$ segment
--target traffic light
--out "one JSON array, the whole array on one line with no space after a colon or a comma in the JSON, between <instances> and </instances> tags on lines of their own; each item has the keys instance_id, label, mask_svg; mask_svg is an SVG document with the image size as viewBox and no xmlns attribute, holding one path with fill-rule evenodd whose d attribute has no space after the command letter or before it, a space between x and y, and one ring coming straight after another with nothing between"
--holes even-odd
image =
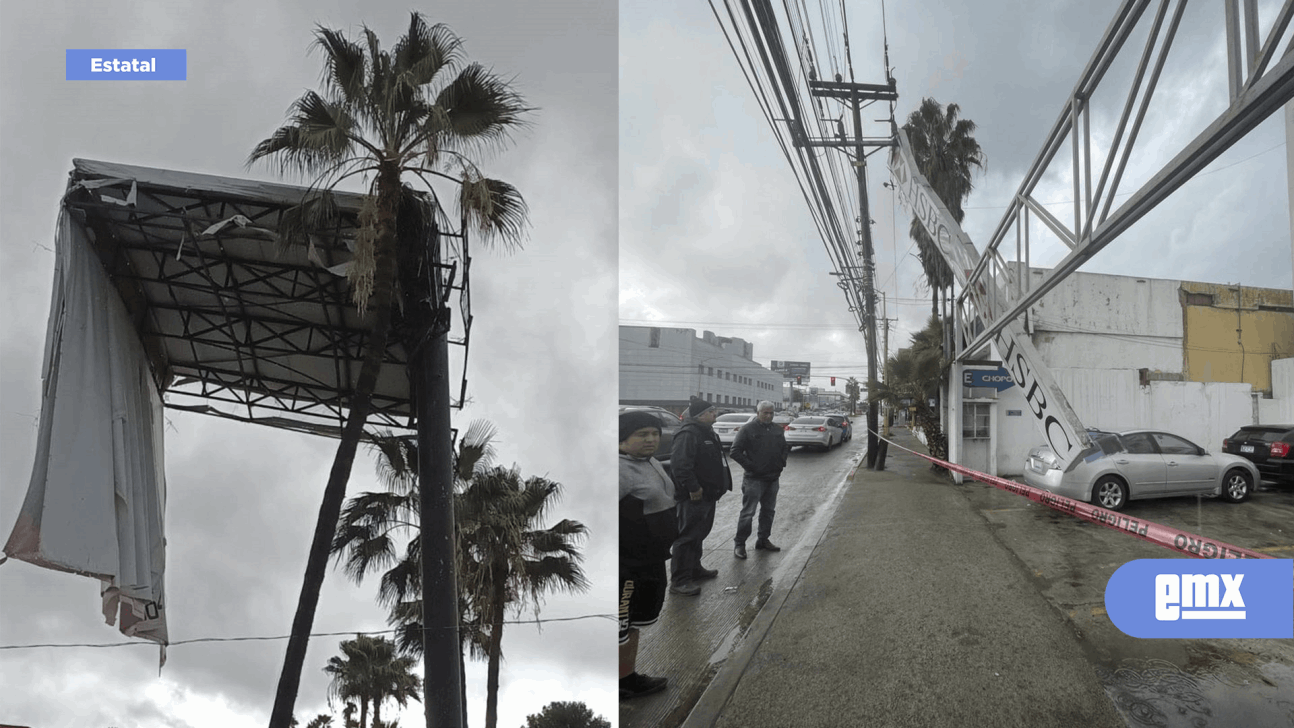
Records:
<instances>
[{"instance_id":1,"label":"traffic light","mask_svg":"<svg viewBox=\"0 0 1294 728\"><path fill-rule=\"evenodd\" d=\"M797 374L796 379L796 384L798 385L802 384L802 376Z\"/></svg>"},{"instance_id":2,"label":"traffic light","mask_svg":"<svg viewBox=\"0 0 1294 728\"><path fill-rule=\"evenodd\" d=\"M836 377L832 376L831 378L830 376L830 382L831 386L835 386L835 383Z\"/></svg>"}]
</instances>

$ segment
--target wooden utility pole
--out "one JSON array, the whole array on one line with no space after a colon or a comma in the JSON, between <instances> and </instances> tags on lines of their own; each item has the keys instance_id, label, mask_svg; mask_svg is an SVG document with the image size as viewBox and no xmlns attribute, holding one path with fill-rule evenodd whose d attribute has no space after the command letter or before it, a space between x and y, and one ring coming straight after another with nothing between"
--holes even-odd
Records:
<instances>
[{"instance_id":1,"label":"wooden utility pole","mask_svg":"<svg viewBox=\"0 0 1294 728\"><path fill-rule=\"evenodd\" d=\"M857 171L859 206L860 243L863 257L862 293L868 362L868 431L867 466L871 470L875 464L878 448L879 419L877 402L873 398L878 383L877 372L877 323L875 314L874 259L866 183L866 146L893 146L893 139L865 140L863 136L861 111L865 101L883 100L890 101L898 100L894 79L890 79L888 84L843 83L838 74L835 82L809 81L811 95L838 99L845 102L851 107L855 138L851 141L843 138L843 131L839 140L812 141L813 146L829 146L854 149L854 165Z\"/></svg>"}]
</instances>

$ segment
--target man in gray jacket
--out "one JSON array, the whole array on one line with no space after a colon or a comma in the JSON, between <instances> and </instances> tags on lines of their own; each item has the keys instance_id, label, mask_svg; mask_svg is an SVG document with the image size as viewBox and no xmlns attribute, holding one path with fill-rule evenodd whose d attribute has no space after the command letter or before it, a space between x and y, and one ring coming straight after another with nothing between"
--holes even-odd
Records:
<instances>
[{"instance_id":1,"label":"man in gray jacket","mask_svg":"<svg viewBox=\"0 0 1294 728\"><path fill-rule=\"evenodd\" d=\"M790 448L785 439L783 428L773 423L774 404L763 400L757 407L757 416L740 429L730 450L731 458L743 467L742 504L735 540L734 556L741 559L747 558L745 543L752 531L752 523L757 507L759 514L756 549L774 552L782 550L769 540L776 504L780 474L785 467Z\"/></svg>"}]
</instances>

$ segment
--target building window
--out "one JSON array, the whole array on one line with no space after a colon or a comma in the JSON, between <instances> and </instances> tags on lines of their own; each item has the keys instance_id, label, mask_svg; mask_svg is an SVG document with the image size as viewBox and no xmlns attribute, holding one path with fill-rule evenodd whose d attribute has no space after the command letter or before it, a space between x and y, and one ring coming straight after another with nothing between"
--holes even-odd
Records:
<instances>
[{"instance_id":1,"label":"building window","mask_svg":"<svg viewBox=\"0 0 1294 728\"><path fill-rule=\"evenodd\" d=\"M972 402L963 404L963 439L990 439L990 403L979 403Z\"/></svg>"},{"instance_id":2,"label":"building window","mask_svg":"<svg viewBox=\"0 0 1294 728\"><path fill-rule=\"evenodd\" d=\"M725 380L730 381L731 381L731 372L725 372Z\"/></svg>"},{"instance_id":3,"label":"building window","mask_svg":"<svg viewBox=\"0 0 1294 728\"><path fill-rule=\"evenodd\" d=\"M706 374L709 376L714 376L714 371L712 367L707 367L706 370Z\"/></svg>"},{"instance_id":4,"label":"building window","mask_svg":"<svg viewBox=\"0 0 1294 728\"><path fill-rule=\"evenodd\" d=\"M706 369L704 365L699 364L698 367L698 373L701 375L705 375L706 371L704 370Z\"/></svg>"},{"instance_id":5,"label":"building window","mask_svg":"<svg viewBox=\"0 0 1294 728\"><path fill-rule=\"evenodd\" d=\"M660 329L656 327L652 327L650 330L650 337L649 348L660 348Z\"/></svg>"}]
</instances>

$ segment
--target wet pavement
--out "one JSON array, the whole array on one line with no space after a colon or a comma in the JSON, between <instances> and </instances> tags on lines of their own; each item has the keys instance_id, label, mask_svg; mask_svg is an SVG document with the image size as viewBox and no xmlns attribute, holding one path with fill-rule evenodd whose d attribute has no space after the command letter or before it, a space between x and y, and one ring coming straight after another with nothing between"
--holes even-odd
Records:
<instances>
[{"instance_id":1,"label":"wet pavement","mask_svg":"<svg viewBox=\"0 0 1294 728\"><path fill-rule=\"evenodd\" d=\"M823 526L845 479L861 455L859 438L828 452L793 449L781 478L776 513L770 540L784 549L776 554L754 550L754 535L746 542L749 558L744 561L734 559L732 551L740 505L740 467L733 463L735 488L717 503L714 529L706 540L703 564L720 572L716 579L702 582L702 595L692 597L669 594L658 623L642 631L637 669L644 674L670 677L669 689L659 694L620 703L620 725L624 728L675 728L681 725L772 594L774 582L794 580L788 569L798 563L801 568L813 543L799 545L817 517Z\"/></svg>"},{"instance_id":2,"label":"wet pavement","mask_svg":"<svg viewBox=\"0 0 1294 728\"><path fill-rule=\"evenodd\" d=\"M1294 640L1137 640L1120 633L1102 609L1105 583L1118 566L1135 558L1175 558L1165 549L1055 512L1009 493L972 481L959 487L929 471L926 462L892 447L885 473L858 470L849 484L842 482L861 454L857 437L846 453L796 453L783 485L773 539L787 550L775 555L752 550L747 563L731 559L731 540L740 499L732 493L720 502L715 531L707 542L706 565L722 572L699 598L669 597L661 622L645 632L639 664L645 673L670 675L671 689L657 696L621 703L621 724L628 727L742 728L813 726L1164 726L1294 726ZM1209 499L1170 499L1129 504L1128 513L1285 558L1294 557L1294 492L1261 489L1249 502L1235 505ZM904 428L892 438L908 447L921 448Z\"/></svg>"},{"instance_id":3,"label":"wet pavement","mask_svg":"<svg viewBox=\"0 0 1294 728\"><path fill-rule=\"evenodd\" d=\"M1037 589L1072 626L1080 644L1128 727L1189 728L1244 726L1294 728L1294 640L1146 640L1127 637L1111 624L1104 610L1104 586L1115 569L1128 561L1141 558L1187 558L1168 550L1059 513L981 483L969 482L962 488L972 507L983 516L1001 544L1015 555ZM1233 504L1210 498L1190 497L1131 502L1124 511L1133 517L1154 521L1282 558L1294 557L1294 491L1263 485L1245 503Z\"/></svg>"}]
</instances>

